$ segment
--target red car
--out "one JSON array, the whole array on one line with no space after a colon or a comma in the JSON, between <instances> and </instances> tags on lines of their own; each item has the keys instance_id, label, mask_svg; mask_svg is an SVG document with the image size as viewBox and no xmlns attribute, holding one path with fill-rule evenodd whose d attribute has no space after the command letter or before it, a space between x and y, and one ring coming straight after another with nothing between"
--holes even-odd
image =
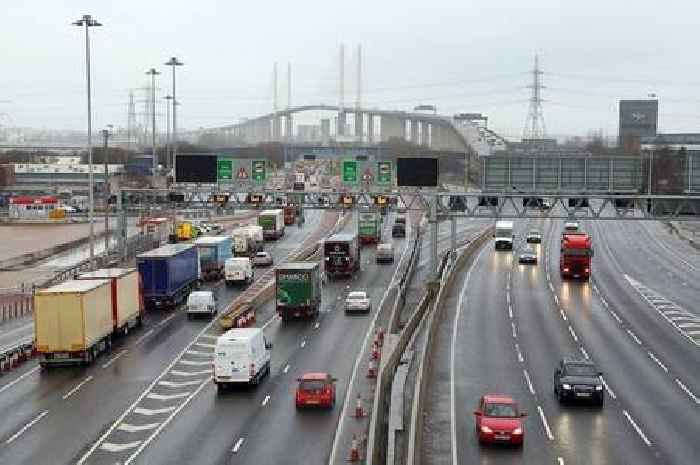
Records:
<instances>
[{"instance_id":1,"label":"red car","mask_svg":"<svg viewBox=\"0 0 700 465\"><path fill-rule=\"evenodd\" d=\"M476 432L479 442L483 444L487 443L494 444L496 443L522 446L524 438L524 428L523 419L526 415L526 413L519 411L517 403L510 396L502 395L493 395L489 394L481 397L476 411L474 411Z\"/></svg>"},{"instance_id":2,"label":"red car","mask_svg":"<svg viewBox=\"0 0 700 465\"><path fill-rule=\"evenodd\" d=\"M296 393L296 408L309 407L320 407L331 408L335 405L336 395L336 390L335 383L337 379L332 377L326 373L307 373L297 380L299 382Z\"/></svg>"}]
</instances>

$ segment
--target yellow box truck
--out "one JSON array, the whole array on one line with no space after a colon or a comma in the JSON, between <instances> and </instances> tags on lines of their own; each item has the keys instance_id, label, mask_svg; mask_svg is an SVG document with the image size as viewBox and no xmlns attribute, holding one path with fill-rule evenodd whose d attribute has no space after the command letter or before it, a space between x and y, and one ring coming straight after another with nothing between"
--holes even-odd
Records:
<instances>
[{"instance_id":1,"label":"yellow box truck","mask_svg":"<svg viewBox=\"0 0 700 465\"><path fill-rule=\"evenodd\" d=\"M101 353L110 350L113 327L111 284L110 279L96 279L92 280L70 280L37 292L34 297L35 342L37 351L40 355L40 366L45 367L55 365L90 364Z\"/></svg>"}]
</instances>

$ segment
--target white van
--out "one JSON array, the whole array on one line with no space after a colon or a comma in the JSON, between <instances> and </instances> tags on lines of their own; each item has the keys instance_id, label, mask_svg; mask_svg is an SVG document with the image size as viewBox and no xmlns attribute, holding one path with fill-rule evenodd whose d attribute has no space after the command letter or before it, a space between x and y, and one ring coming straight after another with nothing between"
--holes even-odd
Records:
<instances>
[{"instance_id":1,"label":"white van","mask_svg":"<svg viewBox=\"0 0 700 465\"><path fill-rule=\"evenodd\" d=\"M225 280L226 285L237 284L249 284L253 282L254 278L253 270L251 260L246 257L234 257L226 260L224 268Z\"/></svg>"},{"instance_id":2,"label":"white van","mask_svg":"<svg viewBox=\"0 0 700 465\"><path fill-rule=\"evenodd\" d=\"M216 298L212 291L195 291L190 293L187 300L187 318L189 319L194 316L203 315L212 316L217 313Z\"/></svg>"},{"instance_id":3,"label":"white van","mask_svg":"<svg viewBox=\"0 0 700 465\"><path fill-rule=\"evenodd\" d=\"M220 392L228 385L241 384L258 384L264 375L269 375L272 344L267 342L261 328L236 328L228 331L217 339L214 354L214 375L213 380Z\"/></svg>"}]
</instances>

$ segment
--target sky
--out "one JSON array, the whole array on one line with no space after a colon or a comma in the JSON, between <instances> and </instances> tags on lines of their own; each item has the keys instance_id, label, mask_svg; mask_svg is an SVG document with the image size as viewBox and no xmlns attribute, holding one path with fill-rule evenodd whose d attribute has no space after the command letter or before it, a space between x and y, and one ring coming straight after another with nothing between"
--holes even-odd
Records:
<instances>
[{"instance_id":1,"label":"sky","mask_svg":"<svg viewBox=\"0 0 700 465\"><path fill-rule=\"evenodd\" d=\"M273 65L278 62L278 106L287 106L287 62L292 64L292 105L339 102L339 46L345 44L345 103L353 105L356 99L356 47L362 44L362 106L406 110L420 104L435 104L439 113L480 112L489 117L489 126L506 137L521 137L527 113L534 56L538 53L544 74L543 109L548 134L559 137L581 135L600 130L611 137L617 133L617 100L657 94L660 101L660 132L700 132L700 62L696 55L700 40L700 1L590 0L581 3L556 0L423 1L395 0L338 2L309 0L256 2L205 0L42 0L4 1L0 25L0 124L37 128L78 129L86 128L85 47L83 30L70 24L84 14L91 14L104 25L91 31L94 127L126 126L130 90L134 92L137 113L143 113L148 68L154 67L164 74L157 77L160 128L165 124L164 96L171 92L171 69L162 64L174 55L186 64L177 69L178 127L192 129L230 124L273 110Z\"/></svg>"}]
</instances>

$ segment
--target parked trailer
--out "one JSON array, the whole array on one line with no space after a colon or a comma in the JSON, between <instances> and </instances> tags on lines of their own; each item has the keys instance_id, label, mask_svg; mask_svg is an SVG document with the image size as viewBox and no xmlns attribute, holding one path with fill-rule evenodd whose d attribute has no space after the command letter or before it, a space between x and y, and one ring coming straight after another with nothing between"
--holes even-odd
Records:
<instances>
[{"instance_id":1,"label":"parked trailer","mask_svg":"<svg viewBox=\"0 0 700 465\"><path fill-rule=\"evenodd\" d=\"M321 275L319 262L290 262L278 266L275 271L276 310L284 322L295 318L311 318L318 315L321 304Z\"/></svg>"},{"instance_id":2,"label":"parked trailer","mask_svg":"<svg viewBox=\"0 0 700 465\"><path fill-rule=\"evenodd\" d=\"M110 279L91 279L89 280L70 280L37 292L34 297L34 320L36 348L41 357L40 366L45 367L58 365L91 364L99 354L110 349L114 325L113 320Z\"/></svg>"},{"instance_id":3,"label":"parked trailer","mask_svg":"<svg viewBox=\"0 0 700 465\"><path fill-rule=\"evenodd\" d=\"M350 277L356 272L360 270L360 246L357 234L336 234L324 240L324 270L329 279L343 276Z\"/></svg>"},{"instance_id":4,"label":"parked trailer","mask_svg":"<svg viewBox=\"0 0 700 465\"><path fill-rule=\"evenodd\" d=\"M279 209L269 210L262 211L258 217L258 225L262 227L263 231L263 236L265 240L274 240L278 239L284 235L285 228L284 221L284 215L283 210Z\"/></svg>"},{"instance_id":5,"label":"parked trailer","mask_svg":"<svg viewBox=\"0 0 700 465\"><path fill-rule=\"evenodd\" d=\"M201 272L203 280L218 280L224 276L224 269L226 260L232 257L232 238L223 236L208 236L197 239L194 243L198 250Z\"/></svg>"},{"instance_id":6,"label":"parked trailer","mask_svg":"<svg viewBox=\"0 0 700 465\"><path fill-rule=\"evenodd\" d=\"M78 280L110 279L110 294L112 311L113 333L127 335L130 329L142 325L144 309L141 280L138 271L134 268L107 268L85 273L78 276Z\"/></svg>"},{"instance_id":7,"label":"parked trailer","mask_svg":"<svg viewBox=\"0 0 700 465\"><path fill-rule=\"evenodd\" d=\"M146 309L155 308L173 308L184 301L193 287L198 284L200 277L200 269L197 248L192 244L169 244L137 256L137 263L143 286L143 296Z\"/></svg>"}]
</instances>

